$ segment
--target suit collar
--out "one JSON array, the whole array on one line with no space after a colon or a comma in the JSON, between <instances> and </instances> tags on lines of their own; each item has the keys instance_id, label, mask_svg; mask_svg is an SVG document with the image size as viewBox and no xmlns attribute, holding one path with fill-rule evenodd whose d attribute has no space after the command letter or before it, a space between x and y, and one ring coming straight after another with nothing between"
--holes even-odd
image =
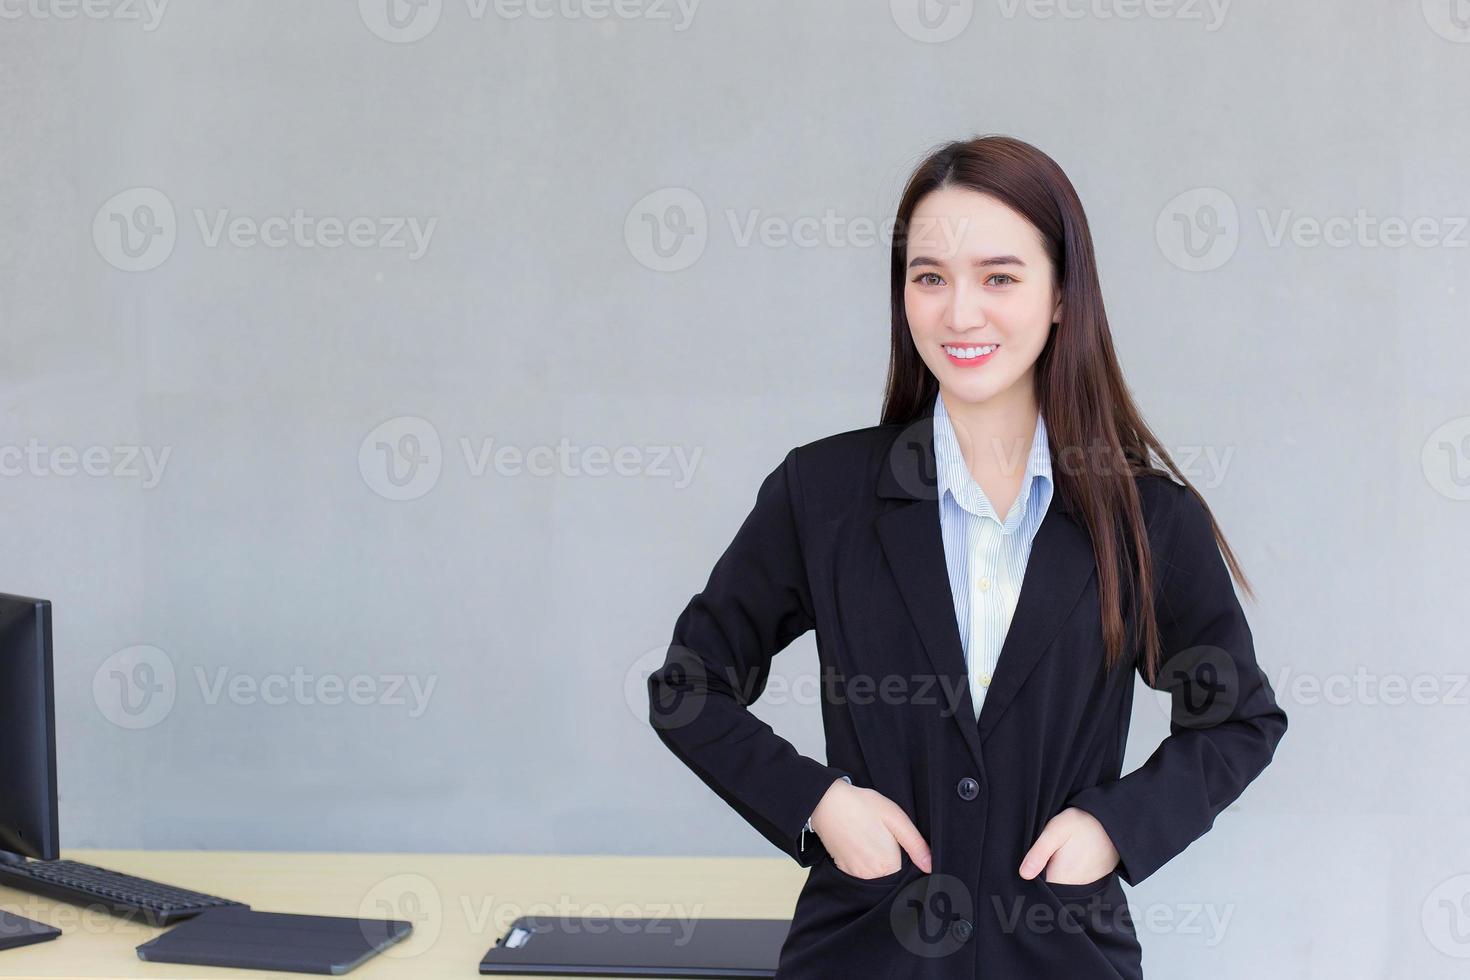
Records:
<instances>
[{"instance_id":1,"label":"suit collar","mask_svg":"<svg viewBox=\"0 0 1470 980\"><path fill-rule=\"evenodd\" d=\"M939 500L943 487L936 455L934 406L931 402L920 416L906 423L896 423L883 427L889 434L876 486L877 495L884 498L915 500ZM1063 483L1054 479L1050 452L1038 453L1038 442L1034 441L1028 467L1039 473L1043 471L1052 483L1052 500L1047 512L1056 507L1075 517L1079 511ZM1037 428L1038 440L1049 442L1049 435L1043 424Z\"/></svg>"},{"instance_id":2,"label":"suit collar","mask_svg":"<svg viewBox=\"0 0 1470 980\"><path fill-rule=\"evenodd\" d=\"M977 516L990 516L1009 531L1021 525L1032 507L1046 508L1053 493L1053 482L1049 441L1044 417L1038 412L1035 418L1033 438L1025 453L1022 481L1010 513L1000 515L971 476L958 435L940 394L936 393L933 403L933 438L940 500L948 492L960 507ZM1018 460L1007 459L1007 465L1015 466ZM1013 451L1006 446L1007 455Z\"/></svg>"},{"instance_id":3,"label":"suit collar","mask_svg":"<svg viewBox=\"0 0 1470 980\"><path fill-rule=\"evenodd\" d=\"M1060 483L1035 536L1017 604L977 725L943 548L931 413L912 422L897 426L878 478L878 495L909 502L879 514L875 524L884 554L942 691L959 692L960 704L940 706L953 715L980 771L984 768L981 745L1048 649L1096 570L1091 540Z\"/></svg>"}]
</instances>

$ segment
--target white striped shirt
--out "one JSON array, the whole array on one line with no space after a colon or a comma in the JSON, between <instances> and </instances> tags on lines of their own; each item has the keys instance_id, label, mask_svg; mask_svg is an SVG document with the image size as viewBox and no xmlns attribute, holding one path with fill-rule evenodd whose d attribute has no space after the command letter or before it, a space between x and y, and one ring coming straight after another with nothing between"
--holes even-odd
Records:
<instances>
[{"instance_id":1,"label":"white striped shirt","mask_svg":"<svg viewBox=\"0 0 1470 980\"><path fill-rule=\"evenodd\" d=\"M934 441L940 499L940 523L957 622L966 659L976 720L996 669L999 656L1017 604L1032 544L1053 496L1052 462L1044 420L1039 412L1021 486L1003 521L968 469L941 395L935 394ZM974 451L1000 451L1008 462L1016 448L993 443L984 434L976 433Z\"/></svg>"}]
</instances>

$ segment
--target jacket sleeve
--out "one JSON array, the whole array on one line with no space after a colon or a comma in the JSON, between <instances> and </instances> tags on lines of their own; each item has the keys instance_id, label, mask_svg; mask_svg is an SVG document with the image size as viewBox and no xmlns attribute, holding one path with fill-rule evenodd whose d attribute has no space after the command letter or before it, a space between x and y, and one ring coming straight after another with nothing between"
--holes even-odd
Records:
<instances>
[{"instance_id":1,"label":"jacket sleeve","mask_svg":"<svg viewBox=\"0 0 1470 980\"><path fill-rule=\"evenodd\" d=\"M795 448L759 487L754 507L714 567L703 590L693 597L676 621L665 663L649 676L650 722L664 744L711 789L768 840L805 867L814 863L823 851L802 833L804 824L831 784L849 774L804 756L747 709L766 688L772 656L815 626L812 602L802 556L797 521L799 493Z\"/></svg>"},{"instance_id":2,"label":"jacket sleeve","mask_svg":"<svg viewBox=\"0 0 1470 980\"><path fill-rule=\"evenodd\" d=\"M1164 553L1156 609L1161 641L1161 665L1151 686L1172 696L1170 733L1142 766L1118 779L1083 789L1067 802L1090 813L1102 823L1120 855L1120 876L1131 885L1142 881L1210 829L1216 817L1265 769L1287 727L1287 719L1255 657L1252 635L1212 531L1209 515L1191 491L1170 481L1174 491L1172 544Z\"/></svg>"}]
</instances>

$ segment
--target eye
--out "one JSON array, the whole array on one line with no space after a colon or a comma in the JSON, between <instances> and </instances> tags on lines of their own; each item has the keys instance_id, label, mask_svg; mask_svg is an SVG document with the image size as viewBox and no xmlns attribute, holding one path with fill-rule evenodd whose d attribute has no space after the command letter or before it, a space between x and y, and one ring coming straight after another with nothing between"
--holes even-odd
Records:
<instances>
[{"instance_id":1,"label":"eye","mask_svg":"<svg viewBox=\"0 0 1470 980\"><path fill-rule=\"evenodd\" d=\"M929 285L942 285L942 279L937 273L929 272L919 274L913 281L913 282ZM938 281L931 283L926 283L925 280L931 278Z\"/></svg>"},{"instance_id":2,"label":"eye","mask_svg":"<svg viewBox=\"0 0 1470 980\"><path fill-rule=\"evenodd\" d=\"M997 273L990 276L987 280L988 283L998 278L1007 280L1009 284L1017 281L1011 275L1004 273Z\"/></svg>"}]
</instances>

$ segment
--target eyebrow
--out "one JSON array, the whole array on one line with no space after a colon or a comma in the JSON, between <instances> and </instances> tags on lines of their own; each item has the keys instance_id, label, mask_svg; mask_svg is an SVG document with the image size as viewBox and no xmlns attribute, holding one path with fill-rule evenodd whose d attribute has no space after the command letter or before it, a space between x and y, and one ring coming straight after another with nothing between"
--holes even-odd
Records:
<instances>
[{"instance_id":1,"label":"eyebrow","mask_svg":"<svg viewBox=\"0 0 1470 980\"><path fill-rule=\"evenodd\" d=\"M971 265L977 268L1005 265L1012 265L1025 267L1026 263L1018 257L1013 255L1000 255L984 258L976 259L972 261ZM943 266L945 263L938 259L926 256L917 256L908 263L909 268L926 264L930 265Z\"/></svg>"}]
</instances>

